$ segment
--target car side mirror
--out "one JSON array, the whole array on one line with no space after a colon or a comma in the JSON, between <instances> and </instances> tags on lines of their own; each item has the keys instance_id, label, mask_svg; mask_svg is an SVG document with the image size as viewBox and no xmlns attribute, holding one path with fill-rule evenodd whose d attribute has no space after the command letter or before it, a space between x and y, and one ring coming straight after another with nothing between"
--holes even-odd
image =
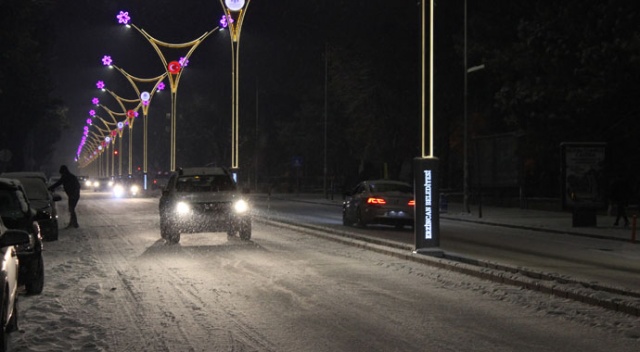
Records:
<instances>
[{"instance_id":1,"label":"car side mirror","mask_svg":"<svg viewBox=\"0 0 640 352\"><path fill-rule=\"evenodd\" d=\"M20 230L9 229L0 236L0 247L11 246L25 244L30 242L30 236L26 231Z\"/></svg>"}]
</instances>

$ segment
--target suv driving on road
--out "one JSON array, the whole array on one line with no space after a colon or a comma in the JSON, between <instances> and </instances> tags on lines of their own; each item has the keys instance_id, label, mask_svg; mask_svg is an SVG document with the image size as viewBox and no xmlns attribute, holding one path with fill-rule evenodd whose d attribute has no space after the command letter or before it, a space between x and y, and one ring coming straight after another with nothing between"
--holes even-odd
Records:
<instances>
[{"instance_id":1,"label":"suv driving on road","mask_svg":"<svg viewBox=\"0 0 640 352\"><path fill-rule=\"evenodd\" d=\"M170 243L179 243L181 233L214 232L226 232L230 237L238 233L241 239L248 241L251 237L251 216L248 202L241 194L231 174L227 169L218 167L204 167L202 168L188 168L180 169L172 175L162 193L159 204L161 237Z\"/></svg>"}]
</instances>

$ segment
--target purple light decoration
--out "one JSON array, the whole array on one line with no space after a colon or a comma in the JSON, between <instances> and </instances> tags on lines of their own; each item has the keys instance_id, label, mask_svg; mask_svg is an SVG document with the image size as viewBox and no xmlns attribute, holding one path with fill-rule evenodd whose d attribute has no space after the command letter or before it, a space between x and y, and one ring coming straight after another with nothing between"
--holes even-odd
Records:
<instances>
[{"instance_id":1,"label":"purple light decoration","mask_svg":"<svg viewBox=\"0 0 640 352\"><path fill-rule=\"evenodd\" d=\"M229 16L223 15L220 20L219 22L221 27L224 28L226 28L235 21Z\"/></svg>"},{"instance_id":2,"label":"purple light decoration","mask_svg":"<svg viewBox=\"0 0 640 352\"><path fill-rule=\"evenodd\" d=\"M144 106L147 106L151 103L147 100L145 101L144 99L142 102L143 107Z\"/></svg>"},{"instance_id":3,"label":"purple light decoration","mask_svg":"<svg viewBox=\"0 0 640 352\"><path fill-rule=\"evenodd\" d=\"M92 109L92 110L89 111L89 115L93 117L94 116L96 115L96 111Z\"/></svg>"},{"instance_id":4,"label":"purple light decoration","mask_svg":"<svg viewBox=\"0 0 640 352\"><path fill-rule=\"evenodd\" d=\"M89 117L86 121L87 125L92 125L92 121ZM89 127L85 126L85 130L88 130L88 128Z\"/></svg>"},{"instance_id":5,"label":"purple light decoration","mask_svg":"<svg viewBox=\"0 0 640 352\"><path fill-rule=\"evenodd\" d=\"M130 17L128 12L122 11L120 11L118 15L115 17L118 19L118 23L121 24L128 25L131 20L131 17Z\"/></svg>"},{"instance_id":6,"label":"purple light decoration","mask_svg":"<svg viewBox=\"0 0 640 352\"><path fill-rule=\"evenodd\" d=\"M92 100L92 104L95 105L99 105L99 99L96 97L95 96Z\"/></svg>"},{"instance_id":7,"label":"purple light decoration","mask_svg":"<svg viewBox=\"0 0 640 352\"><path fill-rule=\"evenodd\" d=\"M102 59L102 62L104 66L111 66L113 61L110 55L104 55Z\"/></svg>"},{"instance_id":8,"label":"purple light decoration","mask_svg":"<svg viewBox=\"0 0 640 352\"><path fill-rule=\"evenodd\" d=\"M157 87L157 90L160 91L164 90L165 89L165 85L164 82L160 82Z\"/></svg>"},{"instance_id":9,"label":"purple light decoration","mask_svg":"<svg viewBox=\"0 0 640 352\"><path fill-rule=\"evenodd\" d=\"M96 86L99 89L105 89L105 83L102 81L97 81Z\"/></svg>"},{"instance_id":10,"label":"purple light decoration","mask_svg":"<svg viewBox=\"0 0 640 352\"><path fill-rule=\"evenodd\" d=\"M180 57L179 61L178 61L181 67L186 67L188 65L189 61L186 57Z\"/></svg>"},{"instance_id":11,"label":"purple light decoration","mask_svg":"<svg viewBox=\"0 0 640 352\"><path fill-rule=\"evenodd\" d=\"M122 122L118 122L117 125L118 129L123 129L124 125L124 123Z\"/></svg>"}]
</instances>

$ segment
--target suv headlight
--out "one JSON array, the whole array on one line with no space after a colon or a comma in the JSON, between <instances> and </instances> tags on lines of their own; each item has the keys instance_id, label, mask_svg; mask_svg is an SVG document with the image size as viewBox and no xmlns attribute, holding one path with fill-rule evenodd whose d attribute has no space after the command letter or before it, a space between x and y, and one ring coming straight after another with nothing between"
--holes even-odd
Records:
<instances>
[{"instance_id":1,"label":"suv headlight","mask_svg":"<svg viewBox=\"0 0 640 352\"><path fill-rule=\"evenodd\" d=\"M176 205L176 210L177 214L182 216L187 215L191 213L191 207L188 203L184 202L178 202Z\"/></svg>"},{"instance_id":2,"label":"suv headlight","mask_svg":"<svg viewBox=\"0 0 640 352\"><path fill-rule=\"evenodd\" d=\"M137 195L139 191L139 187L136 185L132 185L130 188L130 193L133 195Z\"/></svg>"},{"instance_id":3,"label":"suv headlight","mask_svg":"<svg viewBox=\"0 0 640 352\"><path fill-rule=\"evenodd\" d=\"M249 203L244 200L241 199L241 200L236 201L233 206L234 211L239 214L243 214L249 211Z\"/></svg>"}]
</instances>

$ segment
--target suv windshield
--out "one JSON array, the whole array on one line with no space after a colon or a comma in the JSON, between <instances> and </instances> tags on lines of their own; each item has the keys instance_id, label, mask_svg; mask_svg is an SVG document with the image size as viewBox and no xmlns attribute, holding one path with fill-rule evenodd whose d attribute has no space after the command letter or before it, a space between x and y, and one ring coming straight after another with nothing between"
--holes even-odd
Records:
<instances>
[{"instance_id":1,"label":"suv windshield","mask_svg":"<svg viewBox=\"0 0 640 352\"><path fill-rule=\"evenodd\" d=\"M190 176L180 176L177 181L176 186L176 192L209 192L230 191L234 191L236 188L234 184L227 175L194 175Z\"/></svg>"}]
</instances>

